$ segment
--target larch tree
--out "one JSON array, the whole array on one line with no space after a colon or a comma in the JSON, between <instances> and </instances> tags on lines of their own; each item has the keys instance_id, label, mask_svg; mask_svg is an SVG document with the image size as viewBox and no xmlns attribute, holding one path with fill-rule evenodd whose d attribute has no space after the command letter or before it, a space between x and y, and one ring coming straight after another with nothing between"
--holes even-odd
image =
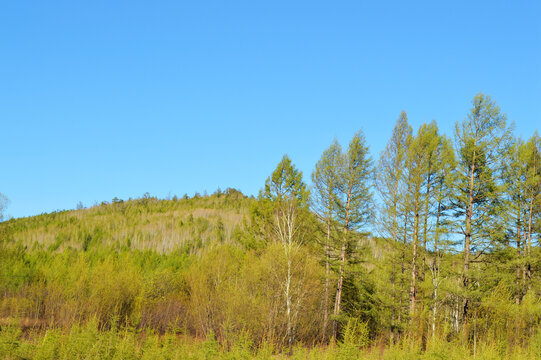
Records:
<instances>
[{"instance_id":1,"label":"larch tree","mask_svg":"<svg viewBox=\"0 0 541 360\"><path fill-rule=\"evenodd\" d=\"M354 136L350 143L346 153L342 155L343 159L341 163L339 174L339 181L336 193L337 219L342 229L342 235L339 259L339 269L334 308L333 336L336 338L338 331L338 317L341 312L341 307L345 272L348 264L347 253L352 231L361 229L369 223L372 215L372 200L371 185L373 178L373 168L372 161L369 155L369 150L362 132L358 132Z\"/></svg>"},{"instance_id":2,"label":"larch tree","mask_svg":"<svg viewBox=\"0 0 541 360\"><path fill-rule=\"evenodd\" d=\"M473 98L471 111L462 123L456 123L455 132L455 146L457 162L457 180L455 186L454 198L455 216L464 219L463 223L458 224L458 233L464 236L463 254L462 284L464 291L463 297L462 316L463 320L467 322L470 301L468 291L470 284L470 267L472 260L472 251L479 257L497 239L502 237L501 217L503 216L501 199L502 191L500 179L503 161L507 152L511 136L510 126L508 128L506 115L502 113L498 105L487 95L480 93Z\"/></svg>"},{"instance_id":3,"label":"larch tree","mask_svg":"<svg viewBox=\"0 0 541 360\"><path fill-rule=\"evenodd\" d=\"M428 124L423 124L418 132L418 137L425 139L422 141L425 154L426 154L424 176L425 176L423 210L423 227L422 225L423 237L422 246L425 253L421 270L421 279L424 280L425 276L427 243L431 240L429 237L430 230L429 226L434 213L434 197L437 184L437 174L439 169L443 164L443 160L441 156L441 147L444 140L440 133L436 122L433 121Z\"/></svg>"},{"instance_id":4,"label":"larch tree","mask_svg":"<svg viewBox=\"0 0 541 360\"><path fill-rule=\"evenodd\" d=\"M419 268L418 258L420 254L420 249L421 231L423 231L423 250L426 251L427 232L428 224L430 199L434 185L434 179L437 161L436 156L437 150L439 143L439 136L436 122L421 125L416 136L412 140L408 149L406 160L406 167L408 174L408 190L407 197L411 214L408 218L412 221L411 227L412 231L412 236L411 243L412 247L410 289L410 318L414 317L417 299ZM424 260L422 270L424 273Z\"/></svg>"},{"instance_id":5,"label":"larch tree","mask_svg":"<svg viewBox=\"0 0 541 360\"><path fill-rule=\"evenodd\" d=\"M400 257L401 279L402 281L405 269L405 247L399 245L402 214L400 210L400 205L403 198L401 191L402 185L405 180L405 175L404 171L407 152L412 135L412 129L408 122L407 115L404 110L400 115L396 123L389 141L380 156L376 176L376 188L381 201L379 215L377 221L377 228L381 236L391 238L394 245L400 248ZM391 299L391 336L394 336L396 323L400 324L402 319L402 288L396 290L397 274L395 261L392 260L390 278L392 290ZM398 308L395 303L399 304Z\"/></svg>"},{"instance_id":6,"label":"larch tree","mask_svg":"<svg viewBox=\"0 0 541 360\"><path fill-rule=\"evenodd\" d=\"M536 133L526 142L518 138L510 149L508 160L505 165L505 180L507 184L508 200L508 205L510 216L510 221L508 229L509 246L514 243L517 257L515 263L515 301L518 305L529 288L529 280L531 276L531 265L529 259L530 255L533 224L539 215L539 207L541 187L541 171L540 167L541 161L541 140Z\"/></svg>"},{"instance_id":7,"label":"larch tree","mask_svg":"<svg viewBox=\"0 0 541 360\"><path fill-rule=\"evenodd\" d=\"M527 167L525 190L526 195L525 214L525 240L524 242L526 262L526 273L529 289L532 276L531 258L532 254L532 240L534 232L541 233L541 138L536 131L534 135L529 139L524 150ZM536 228L533 224L537 224Z\"/></svg>"},{"instance_id":8,"label":"larch tree","mask_svg":"<svg viewBox=\"0 0 541 360\"><path fill-rule=\"evenodd\" d=\"M395 243L399 238L399 230L400 226L399 221L400 216L399 211L399 205L401 198L400 190L401 184L404 180L404 171L407 152L412 134L411 126L409 125L406 112L403 111L397 121L390 139L380 157L377 170L376 183L376 187L383 204L380 218L378 220L378 229L382 236L390 236Z\"/></svg>"},{"instance_id":9,"label":"larch tree","mask_svg":"<svg viewBox=\"0 0 541 360\"><path fill-rule=\"evenodd\" d=\"M439 300L440 274L440 265L441 251L448 249L449 245L448 236L450 232L449 212L452 189L454 182L456 163L453 148L450 139L443 135L440 135L439 140L436 157L437 161L434 177L434 181L435 187L433 192L432 201L434 204L433 214L432 241L433 260L430 268L432 279L432 309L431 324L432 338L434 338L436 333L437 312Z\"/></svg>"},{"instance_id":10,"label":"larch tree","mask_svg":"<svg viewBox=\"0 0 541 360\"><path fill-rule=\"evenodd\" d=\"M525 256L525 238L526 234L525 227L526 221L527 197L526 184L528 176L527 149L525 142L521 138L514 140L509 150L507 160L504 164L504 169L503 173L505 182L507 186L507 202L506 206L509 220L507 237L505 244L508 248L513 249L514 244L513 261L509 264L514 267L515 277L515 303L519 304L524 294L522 275L525 271L524 254Z\"/></svg>"},{"instance_id":11,"label":"larch tree","mask_svg":"<svg viewBox=\"0 0 541 360\"><path fill-rule=\"evenodd\" d=\"M340 144L335 140L328 149L324 151L320 159L316 164L315 168L312 174L313 191L312 194L313 201L312 202L313 209L324 226L325 230L323 245L325 262L325 288L323 296L324 318L323 317L322 340L327 341L327 331L329 319L331 268L331 257L332 241L331 237L336 219L337 189L339 182L339 173L343 159L342 154L342 150Z\"/></svg>"}]
</instances>

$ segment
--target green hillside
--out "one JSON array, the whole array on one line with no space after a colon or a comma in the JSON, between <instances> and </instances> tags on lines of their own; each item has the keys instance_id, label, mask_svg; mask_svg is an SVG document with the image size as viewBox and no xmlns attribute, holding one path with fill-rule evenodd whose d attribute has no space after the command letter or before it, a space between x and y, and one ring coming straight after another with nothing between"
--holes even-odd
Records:
<instances>
[{"instance_id":1,"label":"green hillside","mask_svg":"<svg viewBox=\"0 0 541 360\"><path fill-rule=\"evenodd\" d=\"M282 298L285 265L282 245L260 238L263 224L259 223L267 205L264 200L247 197L233 189L207 196L166 200L149 197L125 201L117 200L88 208L10 220L0 224L3 241L0 260L0 323L1 327L0 351L16 359L41 353L42 358L82 358L90 354L95 358L138 358L150 356L196 359L221 356L225 358L268 358L287 345L284 330L286 326ZM314 215L309 213L307 221L316 226L293 259L302 303L298 310L295 353L302 358L356 358L360 345L381 344L392 319L391 308L397 305L388 281L392 273L392 260L410 251L384 239L358 234L354 236L357 255L351 260L350 275L346 280L345 307L348 317L342 317L344 342L313 348L313 344L321 344L322 300L325 279L319 240L323 234ZM512 297L504 286L498 286L496 294L479 310L491 312L493 318L476 324L501 338L498 321L518 320L517 329L537 323L541 309L537 299L526 298L521 308L503 300ZM472 349L458 337L453 340L454 348L450 351L445 338L453 335L453 329L441 327L445 337L432 342L423 358L431 359L443 354L460 358L468 357ZM405 337L399 344L386 344L385 358L418 358L420 349L414 345L416 341ZM456 277L448 275L439 285L449 301L456 285ZM505 357L535 358L536 351L529 348L517 348L510 352L504 351ZM498 344L487 337L478 346L487 354L502 354ZM451 254L442 260L450 275L459 258ZM380 358L372 347L361 358ZM427 253L427 261L432 261L433 254ZM402 280L407 284L407 273ZM422 288L431 286L427 281ZM504 338L512 334L504 332Z\"/></svg>"},{"instance_id":2,"label":"green hillside","mask_svg":"<svg viewBox=\"0 0 541 360\"><path fill-rule=\"evenodd\" d=\"M257 199L230 188L210 195L162 200L147 195L125 201L118 199L92 207L0 222L0 355L9 358L99 359L296 357L300 358L469 359L541 359L541 139L536 133L526 141L514 138L499 109L490 97L478 94L467 120L457 125L455 144L439 131L436 122L421 125L415 135L404 111L397 121L391 137L375 166L362 132L355 133L346 149L335 140L322 154L311 175L311 188L286 154L263 184Z\"/></svg>"},{"instance_id":3,"label":"green hillside","mask_svg":"<svg viewBox=\"0 0 541 360\"><path fill-rule=\"evenodd\" d=\"M241 231L249 222L249 209L254 200L233 189L228 189L224 192L218 192L210 196L167 200L161 200L148 196L139 199L123 201L118 199L85 209L62 211L25 218L14 219L0 224L0 229L9 242L20 244L28 248L34 248L37 244L44 249L60 251L67 249L86 250L91 246L106 246L140 250L151 249L161 253L167 253L183 247L201 248L211 241L230 242L238 238Z\"/></svg>"},{"instance_id":4,"label":"green hillside","mask_svg":"<svg viewBox=\"0 0 541 360\"><path fill-rule=\"evenodd\" d=\"M142 332L174 335L177 342L182 340L177 336L188 336L194 340L181 342L175 350L178 354L201 353L197 339L215 337L222 346L233 341L247 341L249 352L262 346L277 349L283 344L284 317L282 313L281 282L284 266L280 245L261 238L251 225L251 220L262 208L262 202L231 189L208 196L165 200L148 197L125 201L117 200L88 208L10 220L0 224L1 243L0 252L0 353L18 358L48 350L41 347L43 334L56 334L58 351L76 336L100 336L92 331L110 331L121 328L133 335L131 346L142 346L145 340L134 335ZM298 336L305 338L306 344L318 342L320 319L311 316L320 308L319 290L322 278L312 240L296 254L297 273L303 277L303 313L298 315ZM110 333L115 344L109 346L125 346L126 337ZM84 352L79 342L77 351Z\"/></svg>"}]
</instances>

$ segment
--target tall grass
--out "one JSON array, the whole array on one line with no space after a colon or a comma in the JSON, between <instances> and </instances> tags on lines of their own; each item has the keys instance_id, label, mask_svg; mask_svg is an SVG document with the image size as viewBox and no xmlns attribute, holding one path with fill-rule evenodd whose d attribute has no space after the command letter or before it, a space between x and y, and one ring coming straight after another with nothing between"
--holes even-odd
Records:
<instances>
[{"instance_id":1,"label":"tall grass","mask_svg":"<svg viewBox=\"0 0 541 360\"><path fill-rule=\"evenodd\" d=\"M541 336L536 335L529 347L516 349L510 352L504 351L495 343L480 343L475 355L470 349L459 344L439 342L430 343L425 351L411 344L401 344L384 348L360 346L357 340L350 339L335 345L320 347L295 347L291 354L280 352L269 343L262 343L256 346L247 338L242 336L226 343L220 343L210 334L204 339L191 338L173 333L157 334L150 330L142 331L129 327L99 330L99 321L92 320L81 326L76 325L68 329L52 329L24 332L18 326L3 326L0 332L0 358L5 359L52 359L63 360L86 359L121 359L125 360L152 359L283 359L344 359L421 360L438 359L455 360L478 359L494 360L499 359L521 360L538 359L541 355Z\"/></svg>"}]
</instances>

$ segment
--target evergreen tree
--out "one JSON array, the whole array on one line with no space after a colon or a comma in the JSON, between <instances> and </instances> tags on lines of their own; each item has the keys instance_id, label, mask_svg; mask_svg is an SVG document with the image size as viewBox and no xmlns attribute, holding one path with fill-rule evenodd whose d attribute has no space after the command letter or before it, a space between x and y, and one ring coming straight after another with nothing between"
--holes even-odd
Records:
<instances>
[{"instance_id":1,"label":"evergreen tree","mask_svg":"<svg viewBox=\"0 0 541 360\"><path fill-rule=\"evenodd\" d=\"M345 271L348 263L347 254L349 244L351 236L351 232L361 230L370 222L372 211L372 194L370 190L373 173L373 168L364 136L361 132L357 132L354 136L349 145L347 152L343 156L342 165L339 172L339 182L337 188L337 219L343 231L343 236L341 241L339 274L335 300L334 313L335 319L333 329L333 336L336 337L338 330L338 321L336 318L341 312L341 305L343 292L344 278Z\"/></svg>"},{"instance_id":2,"label":"evergreen tree","mask_svg":"<svg viewBox=\"0 0 541 360\"><path fill-rule=\"evenodd\" d=\"M521 139L515 140L509 152L509 156L504 168L505 181L507 185L507 206L509 215L508 236L506 244L510 247L514 244L515 248L514 268L515 274L515 301L518 305L529 288L529 280L531 276L531 265L529 260L531 251L531 244L533 225L539 216L539 196L541 189L541 173L540 169L541 159L540 153L541 143L539 136L535 134L526 143Z\"/></svg>"},{"instance_id":3,"label":"evergreen tree","mask_svg":"<svg viewBox=\"0 0 541 360\"><path fill-rule=\"evenodd\" d=\"M391 297L389 306L392 307L391 322L392 337L394 336L395 328L399 326L402 320L402 300L405 265L405 248L398 243L401 238L400 234L403 215L400 209L403 197L401 191L405 179L404 175L406 156L413 131L407 120L407 114L403 110L395 125L391 137L380 157L377 170L376 187L382 203L377 217L377 227L381 236L391 238L394 246L400 250L400 275L397 274L395 258L391 256L391 271L390 275L391 289Z\"/></svg>"},{"instance_id":4,"label":"evergreen tree","mask_svg":"<svg viewBox=\"0 0 541 360\"><path fill-rule=\"evenodd\" d=\"M430 268L432 284L432 309L431 324L432 338L435 339L436 330L437 312L439 300L439 291L441 280L441 266L442 250L448 252L453 243L449 241L450 228L449 213L452 190L452 186L454 182L456 162L454 155L454 150L449 139L442 135L439 140L436 157L436 164L434 178L434 188L433 195L431 200L434 204L432 230L431 232L433 240L433 260Z\"/></svg>"},{"instance_id":5,"label":"evergreen tree","mask_svg":"<svg viewBox=\"0 0 541 360\"><path fill-rule=\"evenodd\" d=\"M325 233L323 242L325 262L325 289L323 297L324 315L322 334L323 341L326 341L327 335L330 288L330 269L332 241L331 236L336 219L337 203L337 188L339 184L339 172L343 159L341 145L335 140L328 149L324 151L320 159L316 164L315 168L312 174L313 192L313 208L320 220L325 225Z\"/></svg>"},{"instance_id":6,"label":"evergreen tree","mask_svg":"<svg viewBox=\"0 0 541 360\"><path fill-rule=\"evenodd\" d=\"M526 184L528 173L528 166L526 161L527 153L526 145L522 139L516 139L510 148L507 160L504 164L504 169L503 173L505 182L507 186L506 208L507 208L509 222L507 232L507 237L504 243L510 250L515 246L514 251L509 251L513 256L509 266L514 267L515 277L515 301L518 305L523 295L523 287L521 279L521 273L525 273L524 265L525 245L522 238L526 236L525 227L526 221L526 207L527 201Z\"/></svg>"},{"instance_id":7,"label":"evergreen tree","mask_svg":"<svg viewBox=\"0 0 541 360\"><path fill-rule=\"evenodd\" d=\"M467 290L471 284L470 273L470 267L472 259L472 251L478 257L497 240L502 238L502 216L504 216L501 199L502 193L500 178L502 166L510 142L510 129L507 125L506 115L502 113L498 105L487 95L480 93L475 96L472 102L472 107L468 116L462 123L456 123L455 137L457 157L457 181L455 187L454 200L455 216L464 218L463 223L457 226L457 231L464 236L463 253L462 285L466 292L463 296L462 317L467 320L470 301Z\"/></svg>"},{"instance_id":8,"label":"evergreen tree","mask_svg":"<svg viewBox=\"0 0 541 360\"><path fill-rule=\"evenodd\" d=\"M410 204L407 208L411 209L411 215L407 217L412 220L412 237L411 241L412 249L411 277L410 288L410 316L413 317L415 313L415 307L417 299L417 283L419 274L418 263L421 227L421 219L424 219L424 235L423 248L426 250L429 199L433 188L436 159L436 152L439 142L439 137L436 124L433 121L430 125L424 124L419 128L417 135L412 140L408 149L406 161L406 167L408 174L408 200Z\"/></svg>"},{"instance_id":9,"label":"evergreen tree","mask_svg":"<svg viewBox=\"0 0 541 360\"><path fill-rule=\"evenodd\" d=\"M524 156L527 166L525 186L525 198L526 202L525 207L525 228L524 232L525 236L524 245L525 249L524 253L526 258L526 273L528 282L528 288L530 287L532 275L532 265L531 267L532 255L533 236L536 232L539 238L541 231L541 138L536 131L534 135L527 141L524 151Z\"/></svg>"}]
</instances>

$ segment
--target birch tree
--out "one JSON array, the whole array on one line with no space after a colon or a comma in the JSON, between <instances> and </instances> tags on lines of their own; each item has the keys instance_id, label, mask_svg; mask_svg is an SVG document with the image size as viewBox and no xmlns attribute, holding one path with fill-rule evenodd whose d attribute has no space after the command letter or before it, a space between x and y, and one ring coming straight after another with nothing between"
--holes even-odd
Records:
<instances>
[{"instance_id":1,"label":"birch tree","mask_svg":"<svg viewBox=\"0 0 541 360\"><path fill-rule=\"evenodd\" d=\"M272 230L274 238L282 245L287 269L285 277L282 282L282 289L285 305L286 327L285 336L290 350L295 339L295 329L302 302L302 295L297 291L300 286L294 287L293 270L293 260L300 247L303 240L302 225L302 213L308 205L309 193L305 184L302 179L302 172L296 169L287 155L285 155L265 183L262 198L270 202L272 207Z\"/></svg>"}]
</instances>

